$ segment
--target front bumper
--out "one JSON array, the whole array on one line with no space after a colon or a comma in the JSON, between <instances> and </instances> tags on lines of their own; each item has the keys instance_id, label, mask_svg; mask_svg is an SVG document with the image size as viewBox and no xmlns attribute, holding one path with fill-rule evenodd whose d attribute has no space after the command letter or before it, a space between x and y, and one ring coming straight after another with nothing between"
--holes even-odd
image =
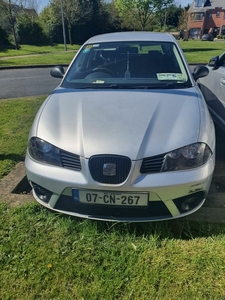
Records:
<instances>
[{"instance_id":1,"label":"front bumper","mask_svg":"<svg viewBox=\"0 0 225 300\"><path fill-rule=\"evenodd\" d=\"M207 163L199 168L183 171L157 173L144 175L139 173L141 161L132 162L132 166L130 174L125 182L121 184L111 185L104 184L94 181L90 175L88 168L88 159L82 162L82 171L75 171L43 164L35 161L27 155L25 161L27 176L32 187L34 196L37 201L44 206L55 211L78 217L109 221L142 222L166 220L186 216L198 210L203 204L209 190L213 174L215 162L214 154ZM73 201L72 189L87 189L103 191L142 192L149 192L149 197L148 206L144 207L137 207L96 204L86 204Z\"/></svg>"}]
</instances>

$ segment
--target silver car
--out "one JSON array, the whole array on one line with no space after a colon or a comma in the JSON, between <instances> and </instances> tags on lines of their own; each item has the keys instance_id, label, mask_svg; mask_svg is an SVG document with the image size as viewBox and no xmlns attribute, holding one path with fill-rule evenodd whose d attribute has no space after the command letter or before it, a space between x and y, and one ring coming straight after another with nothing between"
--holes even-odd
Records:
<instances>
[{"instance_id":1,"label":"silver car","mask_svg":"<svg viewBox=\"0 0 225 300\"><path fill-rule=\"evenodd\" d=\"M210 110L212 117L217 125L225 132L225 51L222 55L213 57L208 64L209 73L207 77L202 78L198 80L200 88L207 102L209 110Z\"/></svg>"},{"instance_id":2,"label":"silver car","mask_svg":"<svg viewBox=\"0 0 225 300\"><path fill-rule=\"evenodd\" d=\"M64 74L63 68L59 66L52 69L51 76L63 78L61 84L47 98L37 114L29 134L29 141L25 164L28 179L31 185L35 199L44 206L55 211L79 217L101 220L135 222L154 221L178 218L194 212L202 206L208 193L213 174L215 162L215 137L214 126L203 97L195 81L209 73L205 66L199 66L191 73L183 53L175 39L170 34L145 32L124 32L100 35L89 39L81 48Z\"/></svg>"}]
</instances>

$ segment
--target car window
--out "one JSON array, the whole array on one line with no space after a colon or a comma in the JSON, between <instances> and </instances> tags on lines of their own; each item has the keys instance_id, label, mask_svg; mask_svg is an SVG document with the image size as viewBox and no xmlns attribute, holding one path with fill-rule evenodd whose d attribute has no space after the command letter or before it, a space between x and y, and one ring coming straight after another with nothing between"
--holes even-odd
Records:
<instances>
[{"instance_id":1,"label":"car window","mask_svg":"<svg viewBox=\"0 0 225 300\"><path fill-rule=\"evenodd\" d=\"M225 67L225 55L224 53L220 59L220 65L223 67Z\"/></svg>"},{"instance_id":2,"label":"car window","mask_svg":"<svg viewBox=\"0 0 225 300\"><path fill-rule=\"evenodd\" d=\"M190 82L184 63L175 44L166 42L120 42L116 43L110 42L109 43L89 44L84 45L75 59L64 80L62 86L74 88L85 88L89 87L98 88L109 86L120 87L133 87L142 85L150 88L174 83L181 87Z\"/></svg>"}]
</instances>

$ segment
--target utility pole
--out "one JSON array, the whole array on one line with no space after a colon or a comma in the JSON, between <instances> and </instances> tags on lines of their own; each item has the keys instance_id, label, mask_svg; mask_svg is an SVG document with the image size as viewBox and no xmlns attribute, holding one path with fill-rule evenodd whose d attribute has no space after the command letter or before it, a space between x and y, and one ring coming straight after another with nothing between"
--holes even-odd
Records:
<instances>
[{"instance_id":1,"label":"utility pole","mask_svg":"<svg viewBox=\"0 0 225 300\"><path fill-rule=\"evenodd\" d=\"M61 6L62 21L63 33L64 46L64 50L67 51L66 39L65 30L65 24L64 17L63 4L62 0L60 0Z\"/></svg>"},{"instance_id":2,"label":"utility pole","mask_svg":"<svg viewBox=\"0 0 225 300\"><path fill-rule=\"evenodd\" d=\"M166 30L166 18L167 18L166 14L166 10L165 11L164 25L164 33Z\"/></svg>"}]
</instances>

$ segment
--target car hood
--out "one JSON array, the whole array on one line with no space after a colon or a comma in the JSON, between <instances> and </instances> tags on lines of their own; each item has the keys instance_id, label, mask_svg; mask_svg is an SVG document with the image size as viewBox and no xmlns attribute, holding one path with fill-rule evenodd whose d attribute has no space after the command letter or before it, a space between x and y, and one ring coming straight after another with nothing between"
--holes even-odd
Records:
<instances>
[{"instance_id":1,"label":"car hood","mask_svg":"<svg viewBox=\"0 0 225 300\"><path fill-rule=\"evenodd\" d=\"M114 154L127 156L134 160L167 152L175 149L198 141L201 121L198 94L195 87L187 89L168 90L71 90L59 88L52 93L47 99L39 112L35 126L36 136L37 136L60 148L87 158L97 154Z\"/></svg>"}]
</instances>

